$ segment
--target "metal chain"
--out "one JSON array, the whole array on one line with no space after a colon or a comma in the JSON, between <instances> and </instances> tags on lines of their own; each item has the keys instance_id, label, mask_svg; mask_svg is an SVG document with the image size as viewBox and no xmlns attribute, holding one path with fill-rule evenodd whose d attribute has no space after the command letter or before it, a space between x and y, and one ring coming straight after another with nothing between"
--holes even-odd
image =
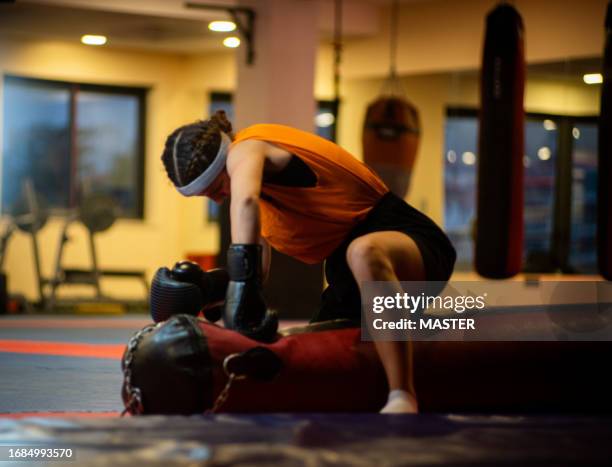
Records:
<instances>
[{"instance_id":1,"label":"metal chain","mask_svg":"<svg viewBox=\"0 0 612 467\"><path fill-rule=\"evenodd\" d=\"M399 4L398 0L393 0L391 8L390 41L390 76L396 77L397 73L397 56L398 34L399 8Z\"/></svg>"},{"instance_id":2,"label":"metal chain","mask_svg":"<svg viewBox=\"0 0 612 467\"><path fill-rule=\"evenodd\" d=\"M227 355L224 360L223 365L223 369L225 373L228 377L228 381L223 389L219 394L214 402L213 407L205 412L207 414L212 414L217 412L226 401L229 396L229 392L235 380L247 379L245 375L239 375L229 370L228 365L232 359L241 356L237 353Z\"/></svg>"},{"instance_id":3,"label":"metal chain","mask_svg":"<svg viewBox=\"0 0 612 467\"><path fill-rule=\"evenodd\" d=\"M129 413L135 415L144 413L144 409L142 401L142 391L137 387L132 385L131 379L132 375L132 370L131 366L135 352L140 342L144 336L150 333L162 324L162 323L148 325L133 335L130 339L123 359L124 375L124 386L127 396L127 401L124 409L121 414L122 417Z\"/></svg>"},{"instance_id":4,"label":"metal chain","mask_svg":"<svg viewBox=\"0 0 612 467\"><path fill-rule=\"evenodd\" d=\"M226 401L229 396L229 392L233 382L236 378L236 375L233 373L229 375L228 380L223 390L219 394L214 403L212 408L207 410L205 413L208 414L213 414L217 412L220 408Z\"/></svg>"}]
</instances>

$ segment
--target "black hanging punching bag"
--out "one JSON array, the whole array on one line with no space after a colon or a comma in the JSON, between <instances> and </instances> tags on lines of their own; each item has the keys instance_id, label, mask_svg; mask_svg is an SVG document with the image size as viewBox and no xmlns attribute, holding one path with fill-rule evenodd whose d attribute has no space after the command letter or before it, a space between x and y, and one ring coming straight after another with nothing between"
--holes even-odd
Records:
<instances>
[{"instance_id":1,"label":"black hanging punching bag","mask_svg":"<svg viewBox=\"0 0 612 467\"><path fill-rule=\"evenodd\" d=\"M605 22L605 44L603 66L603 83L602 87L598 137L598 228L597 232L598 266L600 274L607 280L612 280L612 146L612 2L609 2Z\"/></svg>"},{"instance_id":2,"label":"black hanging punching bag","mask_svg":"<svg viewBox=\"0 0 612 467\"><path fill-rule=\"evenodd\" d=\"M478 168L477 218L475 264L478 273L487 278L509 278L520 272L522 263L523 229L523 194L524 110L523 103L525 75L525 67L522 18L512 5L503 4L496 7L487 17L481 77L481 97Z\"/></svg>"}]
</instances>

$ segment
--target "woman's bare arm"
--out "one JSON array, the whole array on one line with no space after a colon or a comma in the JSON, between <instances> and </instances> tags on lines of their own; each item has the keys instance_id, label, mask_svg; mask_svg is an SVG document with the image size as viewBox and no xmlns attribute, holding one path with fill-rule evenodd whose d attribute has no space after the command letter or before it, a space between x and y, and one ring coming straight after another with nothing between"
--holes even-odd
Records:
<instances>
[{"instance_id":1,"label":"woman's bare arm","mask_svg":"<svg viewBox=\"0 0 612 467\"><path fill-rule=\"evenodd\" d=\"M271 248L267 241L261 236L259 241L262 246L262 259L263 279L263 283L267 282L270 273L271 261Z\"/></svg>"},{"instance_id":2,"label":"woman's bare arm","mask_svg":"<svg viewBox=\"0 0 612 467\"><path fill-rule=\"evenodd\" d=\"M259 242L260 236L260 223L259 202L265 157L265 143L260 141L248 140L239 143L232 148L229 154L227 162L227 170L230 177L231 189L230 215L231 225L231 235L232 243L254 244Z\"/></svg>"}]
</instances>

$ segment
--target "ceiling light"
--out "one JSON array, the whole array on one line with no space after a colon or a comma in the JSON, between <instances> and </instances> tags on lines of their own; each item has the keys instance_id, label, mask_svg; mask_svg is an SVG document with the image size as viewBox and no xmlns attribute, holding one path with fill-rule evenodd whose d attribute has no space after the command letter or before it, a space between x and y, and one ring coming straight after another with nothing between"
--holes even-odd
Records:
<instances>
[{"instance_id":1,"label":"ceiling light","mask_svg":"<svg viewBox=\"0 0 612 467\"><path fill-rule=\"evenodd\" d=\"M209 30L217 32L230 32L235 30L237 25L233 22L229 21L212 21L208 26Z\"/></svg>"},{"instance_id":2,"label":"ceiling light","mask_svg":"<svg viewBox=\"0 0 612 467\"><path fill-rule=\"evenodd\" d=\"M81 41L83 44L90 45L98 46L103 45L107 43L107 37L102 35L84 35L81 37Z\"/></svg>"},{"instance_id":3,"label":"ceiling light","mask_svg":"<svg viewBox=\"0 0 612 467\"><path fill-rule=\"evenodd\" d=\"M543 122L544 129L548 131L553 131L557 129L557 125L556 124L553 120L547 119L546 118Z\"/></svg>"},{"instance_id":4,"label":"ceiling light","mask_svg":"<svg viewBox=\"0 0 612 467\"><path fill-rule=\"evenodd\" d=\"M241 42L239 38L237 37L231 36L233 37L228 37L223 40L223 45L230 48L238 48Z\"/></svg>"},{"instance_id":5,"label":"ceiling light","mask_svg":"<svg viewBox=\"0 0 612 467\"><path fill-rule=\"evenodd\" d=\"M583 75L583 79L586 84L599 84L603 82L603 78L602 74L598 73L593 73L589 74L585 74Z\"/></svg>"}]
</instances>

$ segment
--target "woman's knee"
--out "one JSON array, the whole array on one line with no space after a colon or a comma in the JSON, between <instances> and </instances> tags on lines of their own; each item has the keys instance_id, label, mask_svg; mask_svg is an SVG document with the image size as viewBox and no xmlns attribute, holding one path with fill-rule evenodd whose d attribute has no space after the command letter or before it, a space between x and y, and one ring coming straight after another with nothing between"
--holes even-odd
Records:
<instances>
[{"instance_id":1,"label":"woman's knee","mask_svg":"<svg viewBox=\"0 0 612 467\"><path fill-rule=\"evenodd\" d=\"M382 246L374 239L363 236L352 241L347 250L347 262L354 275L359 276L364 279L377 280L389 280L393 278L395 273L392 262L388 254Z\"/></svg>"}]
</instances>

